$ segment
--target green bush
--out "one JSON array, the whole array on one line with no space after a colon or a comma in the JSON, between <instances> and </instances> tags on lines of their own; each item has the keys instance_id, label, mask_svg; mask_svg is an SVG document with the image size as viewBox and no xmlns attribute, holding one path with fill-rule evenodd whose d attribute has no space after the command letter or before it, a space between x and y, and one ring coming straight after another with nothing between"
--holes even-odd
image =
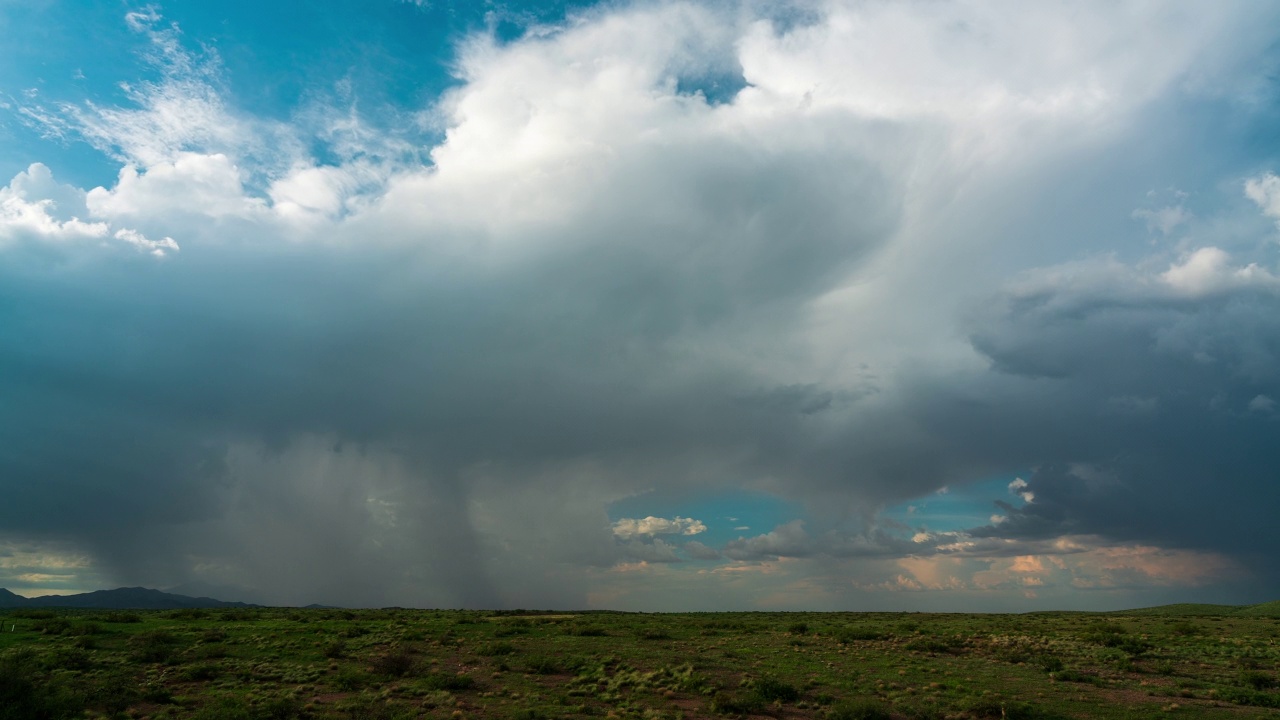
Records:
<instances>
[{"instance_id":1,"label":"green bush","mask_svg":"<svg viewBox=\"0 0 1280 720\"><path fill-rule=\"evenodd\" d=\"M207 704L199 709L193 716L193 720L260 720L256 713L245 701L238 698L221 698L214 702Z\"/></svg>"},{"instance_id":2,"label":"green bush","mask_svg":"<svg viewBox=\"0 0 1280 720\"><path fill-rule=\"evenodd\" d=\"M1219 691L1219 699L1239 705L1273 708L1280 708L1280 694L1249 689L1233 688L1224 688Z\"/></svg>"},{"instance_id":3,"label":"green bush","mask_svg":"<svg viewBox=\"0 0 1280 720\"><path fill-rule=\"evenodd\" d=\"M1064 670L1064 662L1059 658L1052 655L1040 655L1035 661L1044 671L1052 673Z\"/></svg>"},{"instance_id":4,"label":"green bush","mask_svg":"<svg viewBox=\"0 0 1280 720\"><path fill-rule=\"evenodd\" d=\"M767 677L756 680L753 684L753 692L766 702L793 702L799 699L800 693L798 689L792 685L776 679Z\"/></svg>"},{"instance_id":5,"label":"green bush","mask_svg":"<svg viewBox=\"0 0 1280 720\"><path fill-rule=\"evenodd\" d=\"M1098 678L1092 674L1072 669L1067 669L1052 673L1052 677L1056 680L1063 682L1084 683L1092 684L1097 682Z\"/></svg>"},{"instance_id":6,"label":"green bush","mask_svg":"<svg viewBox=\"0 0 1280 720\"><path fill-rule=\"evenodd\" d=\"M837 642L843 644L851 644L856 641L875 641L884 639L885 635L883 632L868 628L846 628L839 631L836 636Z\"/></svg>"},{"instance_id":7,"label":"green bush","mask_svg":"<svg viewBox=\"0 0 1280 720\"><path fill-rule=\"evenodd\" d=\"M71 633L72 623L68 620L64 618L53 618L34 623L33 629L42 634L49 635L59 635Z\"/></svg>"},{"instance_id":8,"label":"green bush","mask_svg":"<svg viewBox=\"0 0 1280 720\"><path fill-rule=\"evenodd\" d=\"M362 696L346 702L341 708L345 715L351 720L407 720L416 716L410 710L394 706L382 699L372 696Z\"/></svg>"},{"instance_id":9,"label":"green bush","mask_svg":"<svg viewBox=\"0 0 1280 720\"><path fill-rule=\"evenodd\" d=\"M183 679L189 681L205 681L215 679L221 674L221 669L217 665L206 663L202 663L187 667L179 674Z\"/></svg>"},{"instance_id":10,"label":"green bush","mask_svg":"<svg viewBox=\"0 0 1280 720\"><path fill-rule=\"evenodd\" d=\"M54 611L45 609L19 609L10 613L10 616L14 618L38 620L54 619L57 615Z\"/></svg>"},{"instance_id":11,"label":"green bush","mask_svg":"<svg viewBox=\"0 0 1280 720\"><path fill-rule=\"evenodd\" d=\"M840 703L832 708L827 715L827 720L891 720L892 716L882 704L869 700L857 700Z\"/></svg>"},{"instance_id":12,"label":"green bush","mask_svg":"<svg viewBox=\"0 0 1280 720\"><path fill-rule=\"evenodd\" d=\"M347 667L338 671L332 678L332 683L338 690L346 692L351 692L359 690L366 686L371 680L367 673L353 667Z\"/></svg>"},{"instance_id":13,"label":"green bush","mask_svg":"<svg viewBox=\"0 0 1280 720\"><path fill-rule=\"evenodd\" d=\"M967 643L963 638L955 637L921 637L909 642L904 646L907 650L932 654L961 654Z\"/></svg>"},{"instance_id":14,"label":"green bush","mask_svg":"<svg viewBox=\"0 0 1280 720\"><path fill-rule=\"evenodd\" d=\"M406 649L397 648L377 656L373 659L372 664L373 671L378 674L393 677L402 677L412 672L417 664L415 658Z\"/></svg>"},{"instance_id":15,"label":"green bush","mask_svg":"<svg viewBox=\"0 0 1280 720\"><path fill-rule=\"evenodd\" d=\"M754 714L763 709L764 703L758 694L754 693L734 696L720 691L713 696L710 705L710 709L713 713L725 715L745 715Z\"/></svg>"},{"instance_id":16,"label":"green bush","mask_svg":"<svg viewBox=\"0 0 1280 720\"><path fill-rule=\"evenodd\" d=\"M1272 688L1277 685L1276 679L1272 676L1264 672L1258 671L1248 670L1241 673L1240 678L1241 683L1256 690L1264 690Z\"/></svg>"},{"instance_id":17,"label":"green bush","mask_svg":"<svg viewBox=\"0 0 1280 720\"><path fill-rule=\"evenodd\" d=\"M525 666L528 672L545 675L552 675L562 673L563 669L559 663L553 658L545 656L538 656L527 660Z\"/></svg>"},{"instance_id":18,"label":"green bush","mask_svg":"<svg viewBox=\"0 0 1280 720\"><path fill-rule=\"evenodd\" d=\"M1048 720L1057 716L1045 712L1027 703L1013 700L1008 700L994 696L984 696L970 699L960 704L962 709L973 717L985 719L1018 720Z\"/></svg>"},{"instance_id":19,"label":"green bush","mask_svg":"<svg viewBox=\"0 0 1280 720\"><path fill-rule=\"evenodd\" d=\"M175 652L176 639L172 634L162 631L153 631L134 636L130 641L132 659L139 662L146 662L163 663L171 660Z\"/></svg>"},{"instance_id":20,"label":"green bush","mask_svg":"<svg viewBox=\"0 0 1280 720\"><path fill-rule=\"evenodd\" d=\"M120 624L126 624L139 623L143 620L138 613L132 612L109 612L100 617L104 622Z\"/></svg>"},{"instance_id":21,"label":"green bush","mask_svg":"<svg viewBox=\"0 0 1280 720\"><path fill-rule=\"evenodd\" d=\"M431 673L424 676L420 682L426 689L434 691L441 691L458 692L472 689L476 683L471 676L445 673Z\"/></svg>"},{"instance_id":22,"label":"green bush","mask_svg":"<svg viewBox=\"0 0 1280 720\"><path fill-rule=\"evenodd\" d=\"M32 666L18 659L19 654L11 654L0 661L0 720L30 720L34 718L44 718L52 720L83 716L84 700L58 682L37 677Z\"/></svg>"}]
</instances>

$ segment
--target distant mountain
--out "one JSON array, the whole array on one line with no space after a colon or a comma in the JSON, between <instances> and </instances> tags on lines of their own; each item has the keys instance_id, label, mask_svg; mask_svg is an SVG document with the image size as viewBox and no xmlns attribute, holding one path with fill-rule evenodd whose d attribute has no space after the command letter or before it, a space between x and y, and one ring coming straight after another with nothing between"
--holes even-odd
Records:
<instances>
[{"instance_id":1,"label":"distant mountain","mask_svg":"<svg viewBox=\"0 0 1280 720\"><path fill-rule=\"evenodd\" d=\"M0 608L48 607L53 608L136 609L230 608L259 607L247 603L223 601L207 597L192 597L139 587L131 587L60 596L54 595L31 598L24 598L0 587Z\"/></svg>"}]
</instances>

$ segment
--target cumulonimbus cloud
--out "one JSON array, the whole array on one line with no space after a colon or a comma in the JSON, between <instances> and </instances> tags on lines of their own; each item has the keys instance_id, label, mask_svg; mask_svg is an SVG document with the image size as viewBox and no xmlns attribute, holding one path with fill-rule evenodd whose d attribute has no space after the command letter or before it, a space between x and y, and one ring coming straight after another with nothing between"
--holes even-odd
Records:
<instances>
[{"instance_id":1,"label":"cumulonimbus cloud","mask_svg":"<svg viewBox=\"0 0 1280 720\"><path fill-rule=\"evenodd\" d=\"M443 135L406 149L403 127L371 132L349 111L314 112L304 128L238 110L215 57L187 50L182 34L145 13L130 20L153 56L154 81L133 84L123 107L79 103L27 109L116 159L120 170L110 187L74 189L36 165L0 192L0 389L10 401L0 413L5 532L93 555L94 570L132 584L216 583L280 602L581 606L615 578L607 569L641 559L678 587L683 556L735 570L695 577L783 577L800 563L863 563L866 587L974 587L975 558L1050 553L1056 537L1091 537L1097 550L1179 548L1178 561L1228 554L1267 572L1243 529L1213 526L1197 514L1229 493L1258 499L1240 512L1262 523L1274 417L1260 398L1277 398L1274 263L1257 240L1274 231L1274 175L1233 168L1230 195L1145 231L1134 209L1150 189L1125 180L1130 165L1162 157L1148 172L1188 177L1174 150L1203 147L1194 119L1168 110L1256 84L1276 11L1232 2L1191 10L1137 3L1066 8L1021 4L831 2L787 25L749 5L731 11L688 3L610 6L504 44L484 35L459 45L456 86L417 116ZM742 487L791 499L810 517L716 547L671 536L707 535L704 523L682 516L608 519L609 504L649 489L714 492ZM1029 468L1023 492L1036 502L996 509L1005 521L918 544L876 515L886 505ZM329 160L313 157L304 138L332 138ZM1154 563L1149 577L1201 577ZM307 541L323 525L334 542ZM716 96L709 77L734 89Z\"/></svg>"}]
</instances>

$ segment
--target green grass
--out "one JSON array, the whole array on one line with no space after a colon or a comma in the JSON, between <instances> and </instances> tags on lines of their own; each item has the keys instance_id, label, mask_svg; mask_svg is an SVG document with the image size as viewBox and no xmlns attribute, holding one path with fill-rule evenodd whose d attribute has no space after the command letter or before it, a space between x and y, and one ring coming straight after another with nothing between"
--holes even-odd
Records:
<instances>
[{"instance_id":1,"label":"green grass","mask_svg":"<svg viewBox=\"0 0 1280 720\"><path fill-rule=\"evenodd\" d=\"M667 720L715 717L930 720L1216 717L1280 718L1280 621L1267 606L1182 606L1116 613L1043 613L1009 615L856 613L706 613L672 614L253 609L168 612L19 611L0 615L0 720L86 718L245 720L395 720L401 718L625 718Z\"/></svg>"},{"instance_id":2,"label":"green grass","mask_svg":"<svg viewBox=\"0 0 1280 720\"><path fill-rule=\"evenodd\" d=\"M1213 616L1235 616L1280 618L1280 600L1254 605L1243 606L1204 604L1174 604L1113 612L1114 615L1151 616L1171 616L1175 617L1192 616L1208 617Z\"/></svg>"}]
</instances>

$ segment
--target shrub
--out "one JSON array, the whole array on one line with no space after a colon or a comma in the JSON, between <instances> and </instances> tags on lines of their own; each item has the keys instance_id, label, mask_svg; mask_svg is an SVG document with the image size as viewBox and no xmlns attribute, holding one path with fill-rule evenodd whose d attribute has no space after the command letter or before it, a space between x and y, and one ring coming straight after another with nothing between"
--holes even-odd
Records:
<instances>
[{"instance_id":1,"label":"shrub","mask_svg":"<svg viewBox=\"0 0 1280 720\"><path fill-rule=\"evenodd\" d=\"M123 674L112 674L101 678L89 689L86 699L86 704L107 714L113 716L123 713L127 708L138 700L139 696L136 686L136 681L133 677Z\"/></svg>"},{"instance_id":2,"label":"shrub","mask_svg":"<svg viewBox=\"0 0 1280 720\"><path fill-rule=\"evenodd\" d=\"M351 692L359 690L369 683L370 679L367 673L353 667L348 667L342 669L333 676L332 683L338 690L346 692Z\"/></svg>"},{"instance_id":3,"label":"shrub","mask_svg":"<svg viewBox=\"0 0 1280 720\"><path fill-rule=\"evenodd\" d=\"M33 629L42 634L49 635L60 635L69 633L72 629L72 625L70 621L64 618L52 618L37 622L33 625Z\"/></svg>"},{"instance_id":4,"label":"shrub","mask_svg":"<svg viewBox=\"0 0 1280 720\"><path fill-rule=\"evenodd\" d=\"M393 677L402 677L410 673L416 667L416 661L406 649L398 648L377 656L372 660L372 666L375 673Z\"/></svg>"},{"instance_id":5,"label":"shrub","mask_svg":"<svg viewBox=\"0 0 1280 720\"><path fill-rule=\"evenodd\" d=\"M1258 691L1250 689L1232 688L1227 687L1219 691L1219 698L1228 702L1240 705L1246 705L1259 707L1280 708L1280 694Z\"/></svg>"},{"instance_id":6,"label":"shrub","mask_svg":"<svg viewBox=\"0 0 1280 720\"><path fill-rule=\"evenodd\" d=\"M183 608L171 611L164 616L171 619L177 619L190 621L203 619L209 616L206 610L195 608Z\"/></svg>"},{"instance_id":7,"label":"shrub","mask_svg":"<svg viewBox=\"0 0 1280 720\"><path fill-rule=\"evenodd\" d=\"M74 626L64 633L66 634L81 637L102 634L102 629L98 623L92 622L84 622Z\"/></svg>"},{"instance_id":8,"label":"shrub","mask_svg":"<svg viewBox=\"0 0 1280 720\"><path fill-rule=\"evenodd\" d=\"M1071 669L1054 672L1051 676L1056 680L1064 682L1085 683L1095 683L1098 678L1094 675L1080 671Z\"/></svg>"},{"instance_id":9,"label":"shrub","mask_svg":"<svg viewBox=\"0 0 1280 720\"><path fill-rule=\"evenodd\" d=\"M984 696L970 699L960 704L961 708L972 716L978 718L986 718L1008 720L1034 720L1051 717L1030 704L1023 702L1003 699L995 696Z\"/></svg>"},{"instance_id":10,"label":"shrub","mask_svg":"<svg viewBox=\"0 0 1280 720\"><path fill-rule=\"evenodd\" d=\"M190 681L205 681L215 679L221 674L221 670L218 666L206 663L202 663L185 668L180 675L183 679Z\"/></svg>"},{"instance_id":11,"label":"shrub","mask_svg":"<svg viewBox=\"0 0 1280 720\"><path fill-rule=\"evenodd\" d=\"M342 639L336 639L326 645L323 650L324 656L331 659L338 659L347 656L347 645Z\"/></svg>"},{"instance_id":12,"label":"shrub","mask_svg":"<svg viewBox=\"0 0 1280 720\"><path fill-rule=\"evenodd\" d=\"M145 702L159 704L172 704L174 701L174 697L171 691L167 687L162 684L156 683L149 683L140 687L140 696Z\"/></svg>"},{"instance_id":13,"label":"shrub","mask_svg":"<svg viewBox=\"0 0 1280 720\"><path fill-rule=\"evenodd\" d=\"M667 640L671 639L671 635L663 630L655 628L643 628L637 632L637 637L644 640Z\"/></svg>"},{"instance_id":14,"label":"shrub","mask_svg":"<svg viewBox=\"0 0 1280 720\"><path fill-rule=\"evenodd\" d=\"M856 641L874 641L883 639L886 635L882 632L868 628L847 628L838 632L836 636L837 642L844 644L851 644Z\"/></svg>"},{"instance_id":15,"label":"shrub","mask_svg":"<svg viewBox=\"0 0 1280 720\"><path fill-rule=\"evenodd\" d=\"M299 700L290 696L279 696L268 700L258 706L256 716L262 720L293 720L301 715L303 708Z\"/></svg>"},{"instance_id":16,"label":"shrub","mask_svg":"<svg viewBox=\"0 0 1280 720\"><path fill-rule=\"evenodd\" d=\"M948 653L959 654L967 644L964 639L957 637L922 637L909 642L904 646L906 650L936 654Z\"/></svg>"},{"instance_id":17,"label":"shrub","mask_svg":"<svg viewBox=\"0 0 1280 720\"><path fill-rule=\"evenodd\" d=\"M1041 655L1036 660L1037 663L1044 671L1052 673L1064 670L1064 663L1060 658L1050 655Z\"/></svg>"},{"instance_id":18,"label":"shrub","mask_svg":"<svg viewBox=\"0 0 1280 720\"><path fill-rule=\"evenodd\" d=\"M19 609L10 613L11 617L23 619L42 620L51 619L57 617L56 613L50 610L40 609Z\"/></svg>"},{"instance_id":19,"label":"shrub","mask_svg":"<svg viewBox=\"0 0 1280 720\"><path fill-rule=\"evenodd\" d=\"M122 624L140 623L142 620L138 613L130 612L109 612L100 617L104 622Z\"/></svg>"},{"instance_id":20,"label":"shrub","mask_svg":"<svg viewBox=\"0 0 1280 720\"><path fill-rule=\"evenodd\" d=\"M753 682L753 692L766 702L793 702L799 699L800 693L798 689L792 685L773 678L762 678Z\"/></svg>"},{"instance_id":21,"label":"shrub","mask_svg":"<svg viewBox=\"0 0 1280 720\"><path fill-rule=\"evenodd\" d=\"M733 696L720 691L713 696L710 705L710 710L714 713L728 715L743 715L754 714L763 708L764 702L756 693L750 693L745 695Z\"/></svg>"},{"instance_id":22,"label":"shrub","mask_svg":"<svg viewBox=\"0 0 1280 720\"><path fill-rule=\"evenodd\" d=\"M252 708L244 701L238 698L222 698L215 702L205 705L193 716L194 720L257 720Z\"/></svg>"},{"instance_id":23,"label":"shrub","mask_svg":"<svg viewBox=\"0 0 1280 720\"><path fill-rule=\"evenodd\" d=\"M1276 686L1276 679L1270 675L1264 672L1250 670L1241 673L1240 678L1242 684L1257 690L1265 690Z\"/></svg>"},{"instance_id":24,"label":"shrub","mask_svg":"<svg viewBox=\"0 0 1280 720\"><path fill-rule=\"evenodd\" d=\"M139 662L168 662L174 654L174 645L177 641L171 634L161 631L154 631L134 636L130 641L132 649L132 658Z\"/></svg>"},{"instance_id":25,"label":"shrub","mask_svg":"<svg viewBox=\"0 0 1280 720\"><path fill-rule=\"evenodd\" d=\"M89 669L92 665L89 655L82 649L76 648L65 648L59 650L47 657L45 663L48 668L52 670L60 669L65 670L83 671Z\"/></svg>"},{"instance_id":26,"label":"shrub","mask_svg":"<svg viewBox=\"0 0 1280 720\"><path fill-rule=\"evenodd\" d=\"M478 653L484 656L501 656L510 655L516 652L516 648L509 643L503 642L498 642L483 646Z\"/></svg>"},{"instance_id":27,"label":"shrub","mask_svg":"<svg viewBox=\"0 0 1280 720\"><path fill-rule=\"evenodd\" d=\"M788 628L788 632L793 634L802 635L808 633L809 628L806 622L797 622L792 624Z\"/></svg>"},{"instance_id":28,"label":"shrub","mask_svg":"<svg viewBox=\"0 0 1280 720\"><path fill-rule=\"evenodd\" d=\"M82 716L84 704L83 700L57 682L43 680L34 674L32 665L19 658L20 654L14 653L0 660L0 720L28 720L32 718L47 718L57 720Z\"/></svg>"},{"instance_id":29,"label":"shrub","mask_svg":"<svg viewBox=\"0 0 1280 720\"><path fill-rule=\"evenodd\" d=\"M398 708L379 698L371 696L361 696L344 704L341 709L350 720L400 720L414 717L413 713L405 709Z\"/></svg>"},{"instance_id":30,"label":"shrub","mask_svg":"<svg viewBox=\"0 0 1280 720\"><path fill-rule=\"evenodd\" d=\"M528 671L536 674L549 675L557 674L563 672L563 668L560 665L554 658L543 656L531 658L525 664Z\"/></svg>"},{"instance_id":31,"label":"shrub","mask_svg":"<svg viewBox=\"0 0 1280 720\"><path fill-rule=\"evenodd\" d=\"M887 709L879 703L869 700L845 701L832 708L827 715L828 720L891 720L891 716Z\"/></svg>"},{"instance_id":32,"label":"shrub","mask_svg":"<svg viewBox=\"0 0 1280 720\"><path fill-rule=\"evenodd\" d=\"M464 691L474 688L475 682L471 676L442 673L430 673L422 678L421 683L426 689L434 691L444 691L455 692Z\"/></svg>"}]
</instances>

